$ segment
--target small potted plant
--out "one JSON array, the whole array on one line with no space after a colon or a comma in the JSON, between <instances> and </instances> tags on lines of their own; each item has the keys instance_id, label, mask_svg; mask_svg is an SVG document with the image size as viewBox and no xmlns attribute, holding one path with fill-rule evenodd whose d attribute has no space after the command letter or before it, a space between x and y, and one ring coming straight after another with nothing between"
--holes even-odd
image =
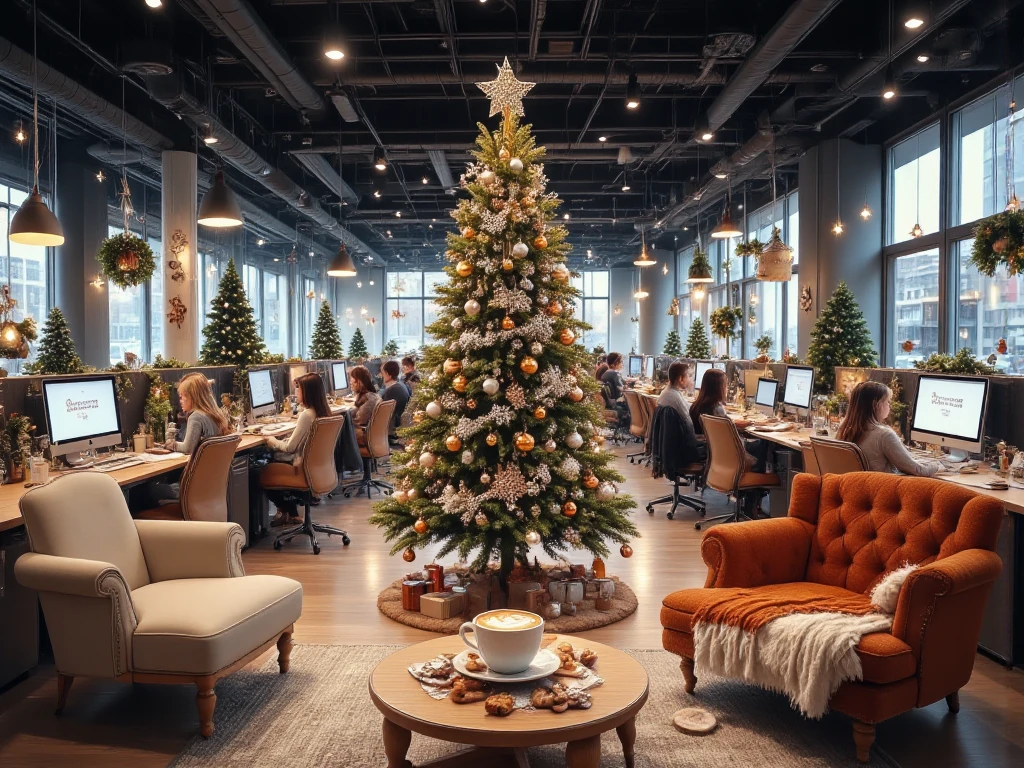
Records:
<instances>
[{"instance_id":1,"label":"small potted plant","mask_svg":"<svg viewBox=\"0 0 1024 768\"><path fill-rule=\"evenodd\" d=\"M772 347L774 340L770 333L765 333L753 341L753 345L758 354L754 361L761 363L767 363L771 362L769 352Z\"/></svg>"}]
</instances>

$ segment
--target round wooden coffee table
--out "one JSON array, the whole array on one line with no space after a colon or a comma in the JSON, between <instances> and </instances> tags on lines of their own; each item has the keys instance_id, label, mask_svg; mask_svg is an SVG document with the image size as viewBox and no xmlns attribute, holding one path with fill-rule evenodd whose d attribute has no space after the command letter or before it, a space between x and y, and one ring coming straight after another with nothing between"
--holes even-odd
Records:
<instances>
[{"instance_id":1,"label":"round wooden coffee table","mask_svg":"<svg viewBox=\"0 0 1024 768\"><path fill-rule=\"evenodd\" d=\"M442 653L457 653L465 647L457 636L446 636L407 647L383 659L370 674L369 687L371 699L384 716L383 739L389 768L412 768L406 757L413 732L448 742L469 745L475 748L429 764L433 766L484 765L495 768L504 763L525 768L528 764L525 750L529 747L566 743L566 762L569 768L597 768L600 760L600 735L615 728L622 744L627 768L634 766L635 717L648 698L648 678L645 670L635 659L609 646L571 636L559 636L556 642L567 641L578 649L591 648L599 655L595 670L605 682L592 690L593 706L586 710L515 712L506 718L487 715L482 703L458 705L446 699L436 700L427 695L407 670L412 663L425 661Z\"/></svg>"}]
</instances>

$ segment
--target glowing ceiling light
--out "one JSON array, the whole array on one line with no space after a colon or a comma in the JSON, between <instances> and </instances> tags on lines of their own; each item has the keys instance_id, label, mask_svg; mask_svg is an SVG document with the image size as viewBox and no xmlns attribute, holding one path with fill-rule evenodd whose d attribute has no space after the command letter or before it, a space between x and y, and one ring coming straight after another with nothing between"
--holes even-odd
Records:
<instances>
[{"instance_id":1,"label":"glowing ceiling light","mask_svg":"<svg viewBox=\"0 0 1024 768\"><path fill-rule=\"evenodd\" d=\"M865 203L862 209L859 214L862 219L866 221L872 216L872 211L869 206Z\"/></svg>"},{"instance_id":2,"label":"glowing ceiling light","mask_svg":"<svg viewBox=\"0 0 1024 768\"><path fill-rule=\"evenodd\" d=\"M906 28L914 30L919 28L923 26L924 22L920 17L912 16L906 20L905 19L904 25Z\"/></svg>"},{"instance_id":3,"label":"glowing ceiling light","mask_svg":"<svg viewBox=\"0 0 1024 768\"><path fill-rule=\"evenodd\" d=\"M842 235L844 227L841 221L838 218L832 228L832 231L834 235L838 236Z\"/></svg>"}]
</instances>

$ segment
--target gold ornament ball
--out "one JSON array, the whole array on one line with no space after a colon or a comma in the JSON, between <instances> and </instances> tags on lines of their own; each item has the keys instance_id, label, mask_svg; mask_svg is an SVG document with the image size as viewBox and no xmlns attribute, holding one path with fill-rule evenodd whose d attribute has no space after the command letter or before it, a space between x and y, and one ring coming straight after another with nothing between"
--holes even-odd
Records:
<instances>
[{"instance_id":1,"label":"gold ornament ball","mask_svg":"<svg viewBox=\"0 0 1024 768\"><path fill-rule=\"evenodd\" d=\"M563 328L559 334L559 340L564 345L570 345L574 343L576 337L574 332L569 328Z\"/></svg>"},{"instance_id":2,"label":"gold ornament ball","mask_svg":"<svg viewBox=\"0 0 1024 768\"><path fill-rule=\"evenodd\" d=\"M575 503L571 501L568 501L563 504L562 511L565 516L570 517L574 516L577 512L577 507Z\"/></svg>"},{"instance_id":3,"label":"gold ornament ball","mask_svg":"<svg viewBox=\"0 0 1024 768\"><path fill-rule=\"evenodd\" d=\"M623 544L620 548L620 553L623 558L627 558L631 557L633 553L633 549L627 544Z\"/></svg>"},{"instance_id":4,"label":"gold ornament ball","mask_svg":"<svg viewBox=\"0 0 1024 768\"><path fill-rule=\"evenodd\" d=\"M548 315L555 316L560 315L563 310L562 304L557 300L552 300L548 305L546 310Z\"/></svg>"},{"instance_id":5,"label":"gold ornament ball","mask_svg":"<svg viewBox=\"0 0 1024 768\"><path fill-rule=\"evenodd\" d=\"M462 230L462 234L463 238L468 239L473 239L476 235L476 231L471 227L467 227Z\"/></svg>"},{"instance_id":6,"label":"gold ornament ball","mask_svg":"<svg viewBox=\"0 0 1024 768\"><path fill-rule=\"evenodd\" d=\"M593 489L597 488L599 484L599 480L596 476L592 474L588 474L583 478L583 482L584 486L588 489Z\"/></svg>"},{"instance_id":7,"label":"gold ornament ball","mask_svg":"<svg viewBox=\"0 0 1024 768\"><path fill-rule=\"evenodd\" d=\"M464 376L460 374L453 379L452 383L453 387L456 391L461 393L466 391L468 384L468 379Z\"/></svg>"},{"instance_id":8,"label":"gold ornament ball","mask_svg":"<svg viewBox=\"0 0 1024 768\"><path fill-rule=\"evenodd\" d=\"M511 330L515 328L515 323L513 319L509 316L505 316L501 322L501 326L503 330Z\"/></svg>"},{"instance_id":9,"label":"gold ornament ball","mask_svg":"<svg viewBox=\"0 0 1024 768\"><path fill-rule=\"evenodd\" d=\"M407 548L403 553L403 560L408 563L410 563L414 561L416 557L415 551L411 548Z\"/></svg>"},{"instance_id":10,"label":"gold ornament ball","mask_svg":"<svg viewBox=\"0 0 1024 768\"><path fill-rule=\"evenodd\" d=\"M498 434L491 432L486 437L486 441L487 445L492 447L496 445L498 441Z\"/></svg>"},{"instance_id":11,"label":"gold ornament ball","mask_svg":"<svg viewBox=\"0 0 1024 768\"><path fill-rule=\"evenodd\" d=\"M503 271L507 273L512 271L514 268L514 262L510 259L504 259L502 262L502 267Z\"/></svg>"},{"instance_id":12,"label":"gold ornament ball","mask_svg":"<svg viewBox=\"0 0 1024 768\"><path fill-rule=\"evenodd\" d=\"M539 533L535 531L529 531L525 537L526 543L532 546L537 545L541 543L541 537Z\"/></svg>"},{"instance_id":13,"label":"gold ornament ball","mask_svg":"<svg viewBox=\"0 0 1024 768\"><path fill-rule=\"evenodd\" d=\"M525 452L531 451L535 445L535 440L530 434L523 432L516 434L514 440L515 447L519 450Z\"/></svg>"},{"instance_id":14,"label":"gold ornament ball","mask_svg":"<svg viewBox=\"0 0 1024 768\"><path fill-rule=\"evenodd\" d=\"M557 448L557 444L553 439L549 439L544 443L543 447L546 452L550 453L554 452Z\"/></svg>"},{"instance_id":15,"label":"gold ornament ball","mask_svg":"<svg viewBox=\"0 0 1024 768\"><path fill-rule=\"evenodd\" d=\"M419 496L419 491L415 488L409 488L407 492L407 497L409 501L415 501Z\"/></svg>"},{"instance_id":16,"label":"gold ornament ball","mask_svg":"<svg viewBox=\"0 0 1024 768\"><path fill-rule=\"evenodd\" d=\"M460 361L449 358L443 363L443 370L446 375L451 375L458 374L462 369L462 365Z\"/></svg>"},{"instance_id":17,"label":"gold ornament ball","mask_svg":"<svg viewBox=\"0 0 1024 768\"><path fill-rule=\"evenodd\" d=\"M428 527L426 521L422 518L418 518L415 523L413 527L415 532L420 535L427 533Z\"/></svg>"},{"instance_id":18,"label":"gold ornament ball","mask_svg":"<svg viewBox=\"0 0 1024 768\"><path fill-rule=\"evenodd\" d=\"M538 369L538 363L532 356L524 356L520 362L519 366L522 371L529 375L535 374Z\"/></svg>"},{"instance_id":19,"label":"gold ornament ball","mask_svg":"<svg viewBox=\"0 0 1024 768\"><path fill-rule=\"evenodd\" d=\"M448 450L454 452L460 450L462 445L462 441L458 436L454 435L449 435L446 439L445 443Z\"/></svg>"},{"instance_id":20,"label":"gold ornament ball","mask_svg":"<svg viewBox=\"0 0 1024 768\"><path fill-rule=\"evenodd\" d=\"M542 420L546 417L546 409L541 406L537 406L534 410L533 414L535 419Z\"/></svg>"},{"instance_id":21,"label":"gold ornament ball","mask_svg":"<svg viewBox=\"0 0 1024 768\"><path fill-rule=\"evenodd\" d=\"M548 244L547 238L542 234L534 238L533 243L534 248L538 250L542 250L547 248Z\"/></svg>"},{"instance_id":22,"label":"gold ornament ball","mask_svg":"<svg viewBox=\"0 0 1024 768\"><path fill-rule=\"evenodd\" d=\"M570 270L563 264L557 264L552 270L551 277L558 282L565 284L568 283L570 276Z\"/></svg>"},{"instance_id":23,"label":"gold ornament ball","mask_svg":"<svg viewBox=\"0 0 1024 768\"><path fill-rule=\"evenodd\" d=\"M425 417L425 412L422 410L418 410L414 412L412 420L414 424L418 424L422 423Z\"/></svg>"},{"instance_id":24,"label":"gold ornament ball","mask_svg":"<svg viewBox=\"0 0 1024 768\"><path fill-rule=\"evenodd\" d=\"M392 496L393 500L399 503L405 503L407 500L407 495L405 491L400 489L396 489Z\"/></svg>"},{"instance_id":25,"label":"gold ornament ball","mask_svg":"<svg viewBox=\"0 0 1024 768\"><path fill-rule=\"evenodd\" d=\"M470 410L474 410L477 406L477 402L474 398L469 398L466 402L466 407Z\"/></svg>"},{"instance_id":26,"label":"gold ornament ball","mask_svg":"<svg viewBox=\"0 0 1024 768\"><path fill-rule=\"evenodd\" d=\"M571 390L569 394L569 398L574 402L579 402L584 398L584 394L581 388L576 387Z\"/></svg>"},{"instance_id":27,"label":"gold ornament ball","mask_svg":"<svg viewBox=\"0 0 1024 768\"><path fill-rule=\"evenodd\" d=\"M500 161L504 162L508 162L511 157L510 151L507 148L503 147L499 150L498 156Z\"/></svg>"},{"instance_id":28,"label":"gold ornament ball","mask_svg":"<svg viewBox=\"0 0 1024 768\"><path fill-rule=\"evenodd\" d=\"M459 276L463 277L467 277L471 275L473 271L473 265L467 261L460 261L456 266L456 271Z\"/></svg>"}]
</instances>

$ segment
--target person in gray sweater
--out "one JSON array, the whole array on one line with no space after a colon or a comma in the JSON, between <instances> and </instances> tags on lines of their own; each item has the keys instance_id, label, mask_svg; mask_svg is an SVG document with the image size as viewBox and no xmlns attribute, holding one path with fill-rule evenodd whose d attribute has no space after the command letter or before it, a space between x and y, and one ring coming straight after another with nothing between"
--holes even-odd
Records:
<instances>
[{"instance_id":1,"label":"person in gray sweater","mask_svg":"<svg viewBox=\"0 0 1024 768\"><path fill-rule=\"evenodd\" d=\"M908 475L921 476L932 476L943 468L939 462L931 460L920 461L910 454L895 431L884 423L891 410L891 390L880 382L868 381L859 383L851 393L847 413L836 435L837 439L857 444L864 454L870 471L889 472L898 471Z\"/></svg>"}]
</instances>

